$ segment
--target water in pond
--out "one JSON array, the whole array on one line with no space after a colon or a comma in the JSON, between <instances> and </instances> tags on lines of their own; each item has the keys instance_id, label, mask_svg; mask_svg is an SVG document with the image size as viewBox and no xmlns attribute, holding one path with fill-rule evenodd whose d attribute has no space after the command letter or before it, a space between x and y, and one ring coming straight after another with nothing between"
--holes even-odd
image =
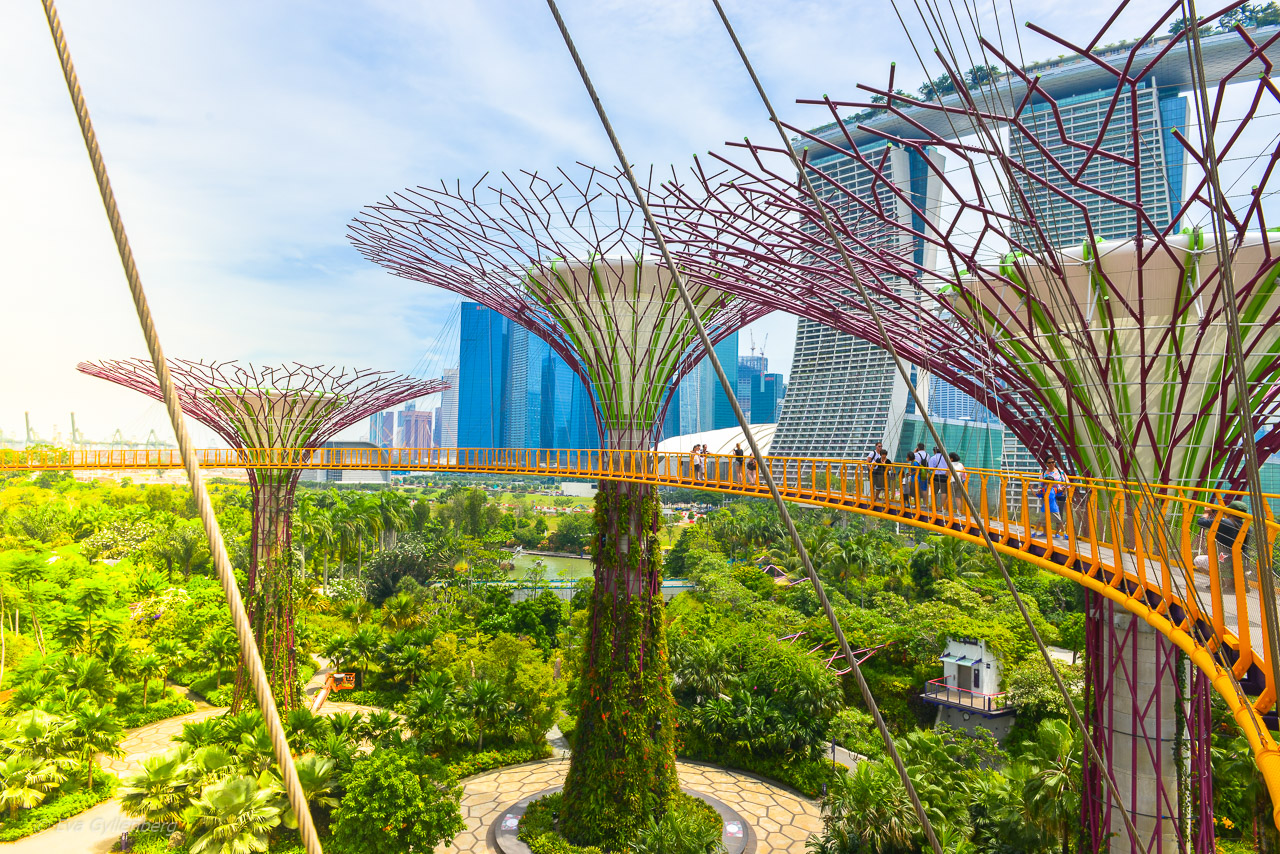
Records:
<instances>
[{"instance_id":1,"label":"water in pond","mask_svg":"<svg viewBox=\"0 0 1280 854\"><path fill-rule=\"evenodd\" d=\"M512 578L523 578L526 571L536 561L541 560L547 569L547 580L569 579L573 580L592 576L592 564L589 558L532 555L527 553L517 556L514 560L515 568L508 575Z\"/></svg>"}]
</instances>

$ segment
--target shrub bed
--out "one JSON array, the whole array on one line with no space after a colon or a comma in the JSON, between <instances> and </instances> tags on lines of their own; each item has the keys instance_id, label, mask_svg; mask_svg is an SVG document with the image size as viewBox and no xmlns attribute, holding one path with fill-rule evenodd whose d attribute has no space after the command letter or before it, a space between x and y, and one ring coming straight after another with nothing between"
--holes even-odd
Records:
<instances>
[{"instance_id":1,"label":"shrub bed","mask_svg":"<svg viewBox=\"0 0 1280 854\"><path fill-rule=\"evenodd\" d=\"M639 838L635 841L640 850L669 850L669 854L701 854L718 849L723 830L723 823L715 809L702 800L681 792L671 802L666 816L641 830ZM563 800L561 793L553 793L529 804L519 823L518 837L528 845L532 854L605 854L600 848L593 846L575 846L559 835L556 824ZM685 843L670 851L663 843L677 838ZM678 828L680 832L672 833L672 828Z\"/></svg>"},{"instance_id":2,"label":"shrub bed","mask_svg":"<svg viewBox=\"0 0 1280 854\"><path fill-rule=\"evenodd\" d=\"M679 757L748 772L770 779L799 792L810 798L822 797L824 783L829 787L835 779L848 773L844 766L835 766L827 759L794 758L790 759L748 753L730 748L710 749L705 745L699 745L703 749L695 750L687 749L679 751Z\"/></svg>"},{"instance_id":3,"label":"shrub bed","mask_svg":"<svg viewBox=\"0 0 1280 854\"><path fill-rule=\"evenodd\" d=\"M121 725L127 729L135 728L169 718L184 715L196 711L196 705L187 698L171 691L164 699L151 703L147 708L127 713L121 719Z\"/></svg>"},{"instance_id":4,"label":"shrub bed","mask_svg":"<svg viewBox=\"0 0 1280 854\"><path fill-rule=\"evenodd\" d=\"M521 747L498 751L488 751L471 755L448 763L446 767L456 778L461 779L502 767L549 758L552 754L552 747L544 741L540 745Z\"/></svg>"},{"instance_id":5,"label":"shrub bed","mask_svg":"<svg viewBox=\"0 0 1280 854\"><path fill-rule=\"evenodd\" d=\"M112 796L118 784L116 776L99 771L95 775L93 789L63 790L49 797L44 803L30 810L20 810L16 816L9 818L6 810L0 824L0 842L11 842L47 829L92 807Z\"/></svg>"}]
</instances>

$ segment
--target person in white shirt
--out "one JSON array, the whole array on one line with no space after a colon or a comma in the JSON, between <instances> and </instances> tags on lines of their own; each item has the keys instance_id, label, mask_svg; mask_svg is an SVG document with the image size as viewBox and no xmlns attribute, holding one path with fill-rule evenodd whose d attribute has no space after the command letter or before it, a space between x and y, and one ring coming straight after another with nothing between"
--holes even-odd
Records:
<instances>
[{"instance_id":1,"label":"person in white shirt","mask_svg":"<svg viewBox=\"0 0 1280 854\"><path fill-rule=\"evenodd\" d=\"M703 460L700 454L700 445L695 444L692 449L691 454L692 477L695 482L703 480Z\"/></svg>"},{"instance_id":2,"label":"person in white shirt","mask_svg":"<svg viewBox=\"0 0 1280 854\"><path fill-rule=\"evenodd\" d=\"M955 475L952 492L948 497L948 511L951 516L964 515L966 505L960 496L961 492L967 489L967 472L958 453L953 452L949 455Z\"/></svg>"}]
</instances>

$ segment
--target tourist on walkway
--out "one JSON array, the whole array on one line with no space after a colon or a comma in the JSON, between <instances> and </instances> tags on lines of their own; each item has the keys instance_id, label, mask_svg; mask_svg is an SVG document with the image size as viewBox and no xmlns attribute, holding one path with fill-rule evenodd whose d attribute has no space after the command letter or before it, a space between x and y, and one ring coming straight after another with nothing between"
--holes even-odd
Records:
<instances>
[{"instance_id":1,"label":"tourist on walkway","mask_svg":"<svg viewBox=\"0 0 1280 854\"><path fill-rule=\"evenodd\" d=\"M743 482L743 468L744 452L741 446L741 442L737 442L733 451L733 479L735 483L739 483Z\"/></svg>"},{"instance_id":2,"label":"tourist on walkway","mask_svg":"<svg viewBox=\"0 0 1280 854\"><path fill-rule=\"evenodd\" d=\"M1050 517L1054 520L1055 538L1067 539L1065 515L1067 478L1055 459L1050 458L1046 461L1038 492L1042 506L1041 523L1039 532L1047 534ZM1033 530L1030 535L1035 536L1037 531Z\"/></svg>"},{"instance_id":3,"label":"tourist on walkway","mask_svg":"<svg viewBox=\"0 0 1280 854\"><path fill-rule=\"evenodd\" d=\"M1212 528L1215 517L1221 516L1214 538L1218 550L1220 583L1223 592L1234 592L1237 574L1244 577L1246 571L1244 550L1248 543L1241 542L1240 563L1235 560L1235 547L1243 535L1248 517L1211 509L1207 509L1205 513L1196 519L1197 525L1206 530ZM1225 508L1247 515L1250 509L1243 501L1235 500L1225 504ZM1196 568L1209 569L1207 554L1203 558L1197 557L1194 562ZM1227 496L1223 496L1224 503Z\"/></svg>"},{"instance_id":4,"label":"tourist on walkway","mask_svg":"<svg viewBox=\"0 0 1280 854\"><path fill-rule=\"evenodd\" d=\"M932 476L932 498L931 505L936 510L941 502L940 499L947 494L947 483L949 475L946 457L938 446L934 446L932 455L927 459L927 464Z\"/></svg>"},{"instance_id":5,"label":"tourist on walkway","mask_svg":"<svg viewBox=\"0 0 1280 854\"><path fill-rule=\"evenodd\" d=\"M870 476L872 487L872 493L875 500L884 498L887 486L886 481L888 470L886 463L888 454L881 449L870 465Z\"/></svg>"},{"instance_id":6,"label":"tourist on walkway","mask_svg":"<svg viewBox=\"0 0 1280 854\"><path fill-rule=\"evenodd\" d=\"M959 454L953 451L949 455L955 475L948 494L948 513L952 516L965 516L966 505L959 495L967 489L968 474Z\"/></svg>"},{"instance_id":7,"label":"tourist on walkway","mask_svg":"<svg viewBox=\"0 0 1280 854\"><path fill-rule=\"evenodd\" d=\"M916 470L907 473L903 491L904 500L910 497L913 506L920 507L927 499L930 475L928 465L928 456L923 442L917 444L916 448L911 457L910 463Z\"/></svg>"},{"instance_id":8,"label":"tourist on walkway","mask_svg":"<svg viewBox=\"0 0 1280 854\"><path fill-rule=\"evenodd\" d=\"M871 483L874 491L874 473L879 462L881 455L884 450L882 442L878 441L873 448L868 452L864 458L867 470L866 474L867 480Z\"/></svg>"},{"instance_id":9,"label":"tourist on walkway","mask_svg":"<svg viewBox=\"0 0 1280 854\"><path fill-rule=\"evenodd\" d=\"M747 458L746 467L748 483L753 486L758 486L758 478L757 465L754 457Z\"/></svg>"},{"instance_id":10,"label":"tourist on walkway","mask_svg":"<svg viewBox=\"0 0 1280 854\"><path fill-rule=\"evenodd\" d=\"M701 445L695 444L692 449L691 455L692 477L695 482L703 480L703 460L699 452Z\"/></svg>"}]
</instances>

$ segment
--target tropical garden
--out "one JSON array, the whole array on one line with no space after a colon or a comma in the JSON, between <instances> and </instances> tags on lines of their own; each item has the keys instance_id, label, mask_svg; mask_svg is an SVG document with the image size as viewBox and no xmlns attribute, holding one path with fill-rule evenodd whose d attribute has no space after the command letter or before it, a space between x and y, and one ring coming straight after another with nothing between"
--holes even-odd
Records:
<instances>
[{"instance_id":1,"label":"tropical garden","mask_svg":"<svg viewBox=\"0 0 1280 854\"><path fill-rule=\"evenodd\" d=\"M304 681L323 667L359 673L359 684L321 714L294 709L284 722L326 851L425 851L461 832L461 781L480 772L551 756L548 733L575 742L592 581L580 579L566 597L549 589L544 571L512 572L512 550L588 554L595 539L591 514L574 512L573 499L540 494L541 486L440 480L383 489L301 489L294 512L293 559L299 593L297 640ZM43 475L7 477L0 491L0 842L26 837L111 797L145 823L132 837L134 851L299 851L300 843L261 717L251 706L229 713L238 662L237 643L186 488ZM875 651L862 667L929 814L949 852L1080 852L1081 741L995 568L981 551L949 539L910 536L849 517L796 508L800 531L853 647ZM770 504L742 500L663 531L664 574L691 582L664 610L676 752L679 757L756 774L822 802L824 830L808 842L814 854L917 852L925 843L904 789L853 683L828 665L835 641ZM981 639L1005 661L1005 692L1019 710L1013 731L999 743L983 732L934 727L934 709L919 699L925 682L941 675L939 657L949 637ZM1224 850L1270 845L1269 801L1229 716L1215 715L1215 813ZM1014 576L1046 641L1077 653L1083 650L1083 603L1078 587L1022 564ZM647 852L708 852L719 847L720 822L700 801L679 799L671 809L644 822L629 848ZM131 731L196 711L168 747L118 778L108 769ZM228 481L210 486L236 568L247 565L248 488ZM534 852L582 851L557 836L555 799L543 799L519 830ZM1082 666L1061 667L1083 703Z\"/></svg>"}]
</instances>

